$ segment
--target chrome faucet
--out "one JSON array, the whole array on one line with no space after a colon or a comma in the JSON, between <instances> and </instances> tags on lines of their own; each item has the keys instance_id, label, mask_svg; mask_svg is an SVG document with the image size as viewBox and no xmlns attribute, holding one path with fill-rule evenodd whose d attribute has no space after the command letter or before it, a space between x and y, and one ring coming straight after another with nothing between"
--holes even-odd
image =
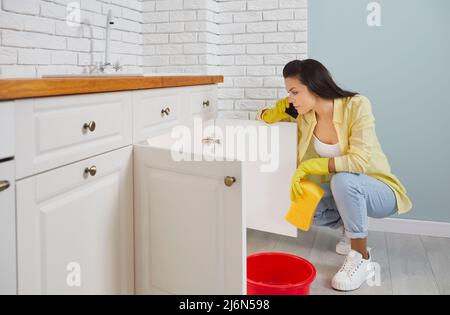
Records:
<instances>
[{"instance_id":1,"label":"chrome faucet","mask_svg":"<svg viewBox=\"0 0 450 315\"><path fill-rule=\"evenodd\" d=\"M111 25L114 25L113 17L113 13L111 9L108 12L107 16L106 29L106 35L105 54L105 60L104 64L105 66L109 66L111 65L110 60L110 35Z\"/></svg>"},{"instance_id":2,"label":"chrome faucet","mask_svg":"<svg viewBox=\"0 0 450 315\"><path fill-rule=\"evenodd\" d=\"M100 73L104 73L119 72L122 68L118 60L114 65L113 65L110 60L110 46L111 38L110 34L111 30L111 26L115 24L114 20L113 11L110 9L107 14L106 29L105 48L105 52L104 63L100 62L96 64L93 72Z\"/></svg>"}]
</instances>

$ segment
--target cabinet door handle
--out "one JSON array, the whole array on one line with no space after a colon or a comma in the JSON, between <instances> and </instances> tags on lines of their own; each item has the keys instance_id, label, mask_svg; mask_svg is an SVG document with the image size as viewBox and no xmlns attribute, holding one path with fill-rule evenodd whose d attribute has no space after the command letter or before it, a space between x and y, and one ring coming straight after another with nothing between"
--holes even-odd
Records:
<instances>
[{"instance_id":1,"label":"cabinet door handle","mask_svg":"<svg viewBox=\"0 0 450 315\"><path fill-rule=\"evenodd\" d=\"M225 185L229 187L233 185L233 183L237 182L236 181L235 177L227 176L224 179L224 181Z\"/></svg>"},{"instance_id":2,"label":"cabinet door handle","mask_svg":"<svg viewBox=\"0 0 450 315\"><path fill-rule=\"evenodd\" d=\"M166 115L168 116L170 113L170 108L168 107L166 108L161 110L161 116L162 118L165 114Z\"/></svg>"},{"instance_id":3,"label":"cabinet door handle","mask_svg":"<svg viewBox=\"0 0 450 315\"><path fill-rule=\"evenodd\" d=\"M90 121L89 123L85 123L83 126L84 131L85 130L88 130L92 132L95 130L96 126L96 125L95 121Z\"/></svg>"},{"instance_id":4,"label":"cabinet door handle","mask_svg":"<svg viewBox=\"0 0 450 315\"><path fill-rule=\"evenodd\" d=\"M5 180L1 180L0 183L0 192L5 190L9 188L10 186L10 185L9 181Z\"/></svg>"},{"instance_id":5,"label":"cabinet door handle","mask_svg":"<svg viewBox=\"0 0 450 315\"><path fill-rule=\"evenodd\" d=\"M87 176L95 176L96 174L96 166L92 166L90 167L86 167L84 171L84 174Z\"/></svg>"},{"instance_id":6,"label":"cabinet door handle","mask_svg":"<svg viewBox=\"0 0 450 315\"><path fill-rule=\"evenodd\" d=\"M207 101L203 101L203 107L209 107L210 106L210 102L208 99Z\"/></svg>"},{"instance_id":7,"label":"cabinet door handle","mask_svg":"<svg viewBox=\"0 0 450 315\"><path fill-rule=\"evenodd\" d=\"M213 143L214 144L220 144L220 139L216 138L207 137L202 139L202 143L209 144Z\"/></svg>"}]
</instances>

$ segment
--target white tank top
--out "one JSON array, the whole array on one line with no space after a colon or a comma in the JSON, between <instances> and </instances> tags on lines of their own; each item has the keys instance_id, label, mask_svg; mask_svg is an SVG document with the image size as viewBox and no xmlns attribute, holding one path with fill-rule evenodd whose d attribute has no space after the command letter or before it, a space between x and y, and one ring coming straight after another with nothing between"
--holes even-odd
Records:
<instances>
[{"instance_id":1,"label":"white tank top","mask_svg":"<svg viewBox=\"0 0 450 315\"><path fill-rule=\"evenodd\" d=\"M330 145L322 142L316 137L313 132L314 142L314 147L316 151L319 156L324 157L332 157L341 156L342 154L339 144L340 143Z\"/></svg>"}]
</instances>

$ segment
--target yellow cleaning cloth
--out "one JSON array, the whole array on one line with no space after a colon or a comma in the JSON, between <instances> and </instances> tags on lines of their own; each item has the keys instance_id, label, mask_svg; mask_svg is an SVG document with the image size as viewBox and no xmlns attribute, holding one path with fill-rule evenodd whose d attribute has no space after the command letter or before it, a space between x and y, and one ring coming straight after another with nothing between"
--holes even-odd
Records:
<instances>
[{"instance_id":1,"label":"yellow cleaning cloth","mask_svg":"<svg viewBox=\"0 0 450 315\"><path fill-rule=\"evenodd\" d=\"M292 203L290 208L285 216L286 220L295 226L304 231L308 231L312 225L315 212L317 206L324 194L324 192L322 188L316 184L307 180L302 180L300 184L302 191L302 195L296 197Z\"/></svg>"}]
</instances>

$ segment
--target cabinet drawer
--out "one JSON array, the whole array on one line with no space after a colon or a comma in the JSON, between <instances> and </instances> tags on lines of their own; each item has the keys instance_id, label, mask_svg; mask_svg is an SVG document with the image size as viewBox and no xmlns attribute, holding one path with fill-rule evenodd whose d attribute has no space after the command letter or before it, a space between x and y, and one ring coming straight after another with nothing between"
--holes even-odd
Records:
<instances>
[{"instance_id":1,"label":"cabinet drawer","mask_svg":"<svg viewBox=\"0 0 450 315\"><path fill-rule=\"evenodd\" d=\"M156 135L168 130L182 121L182 108L181 103L183 99L186 99L186 94L183 98L183 93L186 93L186 90L182 88L167 88L169 89L149 90L136 92L133 96L134 115L133 138L134 142L142 141L151 136Z\"/></svg>"},{"instance_id":2,"label":"cabinet drawer","mask_svg":"<svg viewBox=\"0 0 450 315\"><path fill-rule=\"evenodd\" d=\"M17 178L24 177L111 150L131 144L132 138L132 116L131 93L107 93L103 94L95 94L46 98L16 101L16 164Z\"/></svg>"},{"instance_id":3,"label":"cabinet drawer","mask_svg":"<svg viewBox=\"0 0 450 315\"><path fill-rule=\"evenodd\" d=\"M200 116L204 119L212 119L216 113L217 109L217 90L216 86L212 86L203 89L199 91L195 91L190 94L190 102L191 116L196 117Z\"/></svg>"}]
</instances>

